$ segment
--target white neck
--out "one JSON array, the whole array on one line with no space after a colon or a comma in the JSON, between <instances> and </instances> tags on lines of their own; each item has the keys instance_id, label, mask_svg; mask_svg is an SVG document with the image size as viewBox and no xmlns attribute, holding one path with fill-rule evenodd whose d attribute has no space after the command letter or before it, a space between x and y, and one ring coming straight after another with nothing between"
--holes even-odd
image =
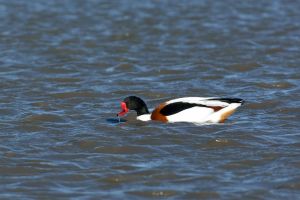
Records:
<instances>
[{"instance_id":1,"label":"white neck","mask_svg":"<svg viewBox=\"0 0 300 200\"><path fill-rule=\"evenodd\" d=\"M151 114L142 114L144 115L137 116L137 120L146 121L150 121L151 119Z\"/></svg>"}]
</instances>

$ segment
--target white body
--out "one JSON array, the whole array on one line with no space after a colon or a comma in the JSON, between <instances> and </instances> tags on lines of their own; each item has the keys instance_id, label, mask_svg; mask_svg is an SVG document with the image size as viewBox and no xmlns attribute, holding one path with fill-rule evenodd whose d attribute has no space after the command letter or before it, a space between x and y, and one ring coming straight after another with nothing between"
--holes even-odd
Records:
<instances>
[{"instance_id":1,"label":"white body","mask_svg":"<svg viewBox=\"0 0 300 200\"><path fill-rule=\"evenodd\" d=\"M141 115L137 117L138 120L143 121L150 121L151 119L151 114L143 114L145 115Z\"/></svg>"},{"instance_id":2,"label":"white body","mask_svg":"<svg viewBox=\"0 0 300 200\"><path fill-rule=\"evenodd\" d=\"M216 123L222 121L222 117L227 113L231 113L243 103L228 103L223 101L215 100L210 100L216 98L212 97L207 98L199 97L183 97L185 98L180 98L172 100L166 102L166 105L173 103L179 102L183 102L203 105L208 106L210 107L207 107L195 106L181 111L172 115L166 116L168 122L182 122L203 123ZM147 121L151 120L151 114L144 114L146 115L141 115L137 117L137 119L143 121ZM216 112L213 108L208 108L211 107L224 107Z\"/></svg>"}]
</instances>

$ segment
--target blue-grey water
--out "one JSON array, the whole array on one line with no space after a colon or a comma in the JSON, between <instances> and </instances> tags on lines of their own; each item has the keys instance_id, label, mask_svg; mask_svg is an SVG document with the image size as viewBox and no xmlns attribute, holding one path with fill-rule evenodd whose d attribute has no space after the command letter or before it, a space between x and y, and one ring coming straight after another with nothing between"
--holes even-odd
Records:
<instances>
[{"instance_id":1,"label":"blue-grey water","mask_svg":"<svg viewBox=\"0 0 300 200\"><path fill-rule=\"evenodd\" d=\"M289 0L259 1L236 1L232 0L218 1L191 0L187 1L126 0L122 1L98 0L83 1L79 0L27 0L0 0L0 189L0 199L162 199L300 199L300 107L300 2ZM184 96L212 96L244 98L246 102L225 124L198 126L186 123L168 124L153 122L144 123L136 121L134 113L129 114L122 123L115 123L116 114L120 111L120 100L129 95L141 96L151 108L163 101Z\"/></svg>"}]
</instances>

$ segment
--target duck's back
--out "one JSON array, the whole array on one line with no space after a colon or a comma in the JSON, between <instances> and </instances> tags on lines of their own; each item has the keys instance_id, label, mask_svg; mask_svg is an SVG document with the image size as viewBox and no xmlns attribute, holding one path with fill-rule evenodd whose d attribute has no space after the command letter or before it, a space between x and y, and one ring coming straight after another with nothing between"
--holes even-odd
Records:
<instances>
[{"instance_id":1,"label":"duck's back","mask_svg":"<svg viewBox=\"0 0 300 200\"><path fill-rule=\"evenodd\" d=\"M243 104L243 99L232 98L198 97L185 97L171 100L161 104L152 112L151 117L152 120L157 120L167 122L192 122L196 123L215 122L213 123L220 122L224 122L234 111L238 107Z\"/></svg>"}]
</instances>

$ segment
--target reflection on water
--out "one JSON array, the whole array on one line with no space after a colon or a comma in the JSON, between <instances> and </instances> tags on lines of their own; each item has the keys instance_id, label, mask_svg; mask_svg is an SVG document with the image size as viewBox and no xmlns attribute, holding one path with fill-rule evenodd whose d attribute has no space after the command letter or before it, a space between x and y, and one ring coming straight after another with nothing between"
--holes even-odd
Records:
<instances>
[{"instance_id":1,"label":"reflection on water","mask_svg":"<svg viewBox=\"0 0 300 200\"><path fill-rule=\"evenodd\" d=\"M264 2L259 1L243 2L223 1L217 2L195 1L120 1L21 1L13 0L0 3L0 61L1 91L0 95L1 181L1 196L8 199L19 198L61 197L70 198L138 199L152 197L166 197L184 199L258 199L296 199L299 195L299 138L299 55L300 37L299 12L300 4L295 1L284 2L279 0ZM119 110L119 102L128 95L141 96L151 108L166 100L186 96L214 96L239 97L248 101L224 125L169 124L136 121L133 112L119 122L115 115Z\"/></svg>"},{"instance_id":2,"label":"reflection on water","mask_svg":"<svg viewBox=\"0 0 300 200\"><path fill-rule=\"evenodd\" d=\"M122 118L109 118L105 120L108 121L106 122L113 124L117 124L128 121Z\"/></svg>"}]
</instances>

